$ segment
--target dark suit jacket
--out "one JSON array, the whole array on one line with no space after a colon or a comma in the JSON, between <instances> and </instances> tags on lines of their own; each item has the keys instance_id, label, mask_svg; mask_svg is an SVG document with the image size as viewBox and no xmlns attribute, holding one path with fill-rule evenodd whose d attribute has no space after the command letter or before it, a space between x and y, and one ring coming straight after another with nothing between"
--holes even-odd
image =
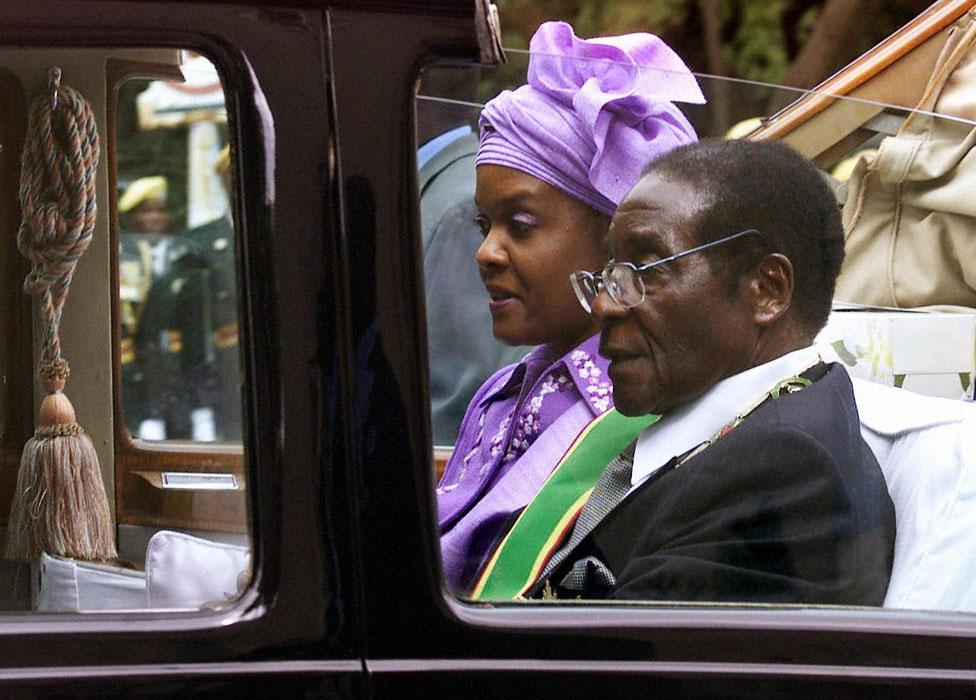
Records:
<instances>
[{"instance_id":1,"label":"dark suit jacket","mask_svg":"<svg viewBox=\"0 0 976 700\"><path fill-rule=\"evenodd\" d=\"M850 381L843 367L829 364L826 374L812 385L761 405L731 432L677 468L659 470L612 510L549 577L553 585L561 581L574 562L592 555L610 570L616 583L610 587L588 583L581 597L656 600L882 605L892 566L895 525L894 511L881 470L862 437ZM576 597L579 593L554 586L558 597Z\"/></svg>"}]
</instances>

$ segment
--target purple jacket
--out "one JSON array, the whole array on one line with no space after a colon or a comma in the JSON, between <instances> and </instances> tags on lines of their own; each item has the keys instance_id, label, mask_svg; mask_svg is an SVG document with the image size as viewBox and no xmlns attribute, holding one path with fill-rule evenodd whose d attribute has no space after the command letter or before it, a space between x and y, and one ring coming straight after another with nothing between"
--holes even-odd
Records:
<instances>
[{"instance_id":1,"label":"purple jacket","mask_svg":"<svg viewBox=\"0 0 976 700\"><path fill-rule=\"evenodd\" d=\"M613 407L612 386L606 372L608 361L598 355L598 334L553 361L546 346L538 346L519 363L502 368L482 384L466 410L455 448L437 489L442 555L446 579L456 592L466 592L511 515L528 504L576 437L591 420Z\"/></svg>"}]
</instances>

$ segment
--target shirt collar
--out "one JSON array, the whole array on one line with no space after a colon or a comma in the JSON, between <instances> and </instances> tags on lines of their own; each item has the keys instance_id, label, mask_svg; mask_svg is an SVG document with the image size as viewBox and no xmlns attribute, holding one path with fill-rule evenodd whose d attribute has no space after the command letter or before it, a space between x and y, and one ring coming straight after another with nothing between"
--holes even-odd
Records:
<instances>
[{"instance_id":1,"label":"shirt collar","mask_svg":"<svg viewBox=\"0 0 976 700\"><path fill-rule=\"evenodd\" d=\"M584 398L594 417L601 415L613 407L612 384L607 372L610 361L598 354L600 334L592 336L561 358L580 394Z\"/></svg>"},{"instance_id":2,"label":"shirt collar","mask_svg":"<svg viewBox=\"0 0 976 700\"><path fill-rule=\"evenodd\" d=\"M610 361L599 355L598 350L600 335L596 334L555 360L550 360L551 354L547 345L537 346L529 354L513 367L506 379L494 390L487 393L480 403L482 407L499 398L520 391L528 365L545 362L547 366L539 376L544 376L559 366L563 366L574 383L580 395L586 399L587 406L595 416L599 416L613 406L612 385L606 370Z\"/></svg>"},{"instance_id":3,"label":"shirt collar","mask_svg":"<svg viewBox=\"0 0 976 700\"><path fill-rule=\"evenodd\" d=\"M784 355L719 381L700 397L676 409L642 432L637 441L632 474L632 487L636 487L676 455L680 455L710 439L730 422L749 409L782 380L797 375L818 361L820 357L814 347L810 346Z\"/></svg>"},{"instance_id":4,"label":"shirt collar","mask_svg":"<svg viewBox=\"0 0 976 700\"><path fill-rule=\"evenodd\" d=\"M479 405L483 407L500 398L512 394L517 394L522 386L527 369L531 365L537 365L544 362L549 365L547 348L544 344L534 348L518 362L510 366L508 373L501 376L496 381L496 387L486 392Z\"/></svg>"}]
</instances>

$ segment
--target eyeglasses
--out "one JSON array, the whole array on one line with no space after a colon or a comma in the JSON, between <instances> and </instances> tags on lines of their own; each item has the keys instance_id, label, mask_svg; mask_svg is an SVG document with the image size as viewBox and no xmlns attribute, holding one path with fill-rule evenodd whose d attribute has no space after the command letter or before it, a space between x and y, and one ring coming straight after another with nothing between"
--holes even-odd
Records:
<instances>
[{"instance_id":1,"label":"eyeglasses","mask_svg":"<svg viewBox=\"0 0 976 700\"><path fill-rule=\"evenodd\" d=\"M588 313L592 313L592 302L604 287L612 300L622 308L631 308L642 303L647 295L643 275L654 268L692 254L701 252L751 234L762 235L757 229L748 229L718 240L639 266L629 262L619 262L611 260L600 272L577 271L570 275L570 282L580 303Z\"/></svg>"}]
</instances>

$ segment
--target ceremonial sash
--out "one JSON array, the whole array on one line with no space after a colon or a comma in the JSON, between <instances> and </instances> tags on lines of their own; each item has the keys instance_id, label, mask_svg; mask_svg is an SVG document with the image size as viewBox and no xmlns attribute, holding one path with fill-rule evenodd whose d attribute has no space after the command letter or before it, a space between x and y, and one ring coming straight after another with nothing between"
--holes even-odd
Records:
<instances>
[{"instance_id":1,"label":"ceremonial sash","mask_svg":"<svg viewBox=\"0 0 976 700\"><path fill-rule=\"evenodd\" d=\"M641 431L660 419L657 415L627 417L612 409L589 422L570 446L535 497L523 511L492 555L479 577L470 596L471 599L511 599L523 593L536 579L553 552L573 525L601 473L609 462L634 441Z\"/></svg>"},{"instance_id":2,"label":"ceremonial sash","mask_svg":"<svg viewBox=\"0 0 976 700\"><path fill-rule=\"evenodd\" d=\"M453 502L441 497L443 509L442 518L451 525L442 529L440 543L445 578L455 590L466 589L480 569L476 568L486 556L492 553L497 542L489 541L480 544L486 524L497 523L494 540L506 534L501 524L510 522L511 514L520 512L540 490L556 465L579 434L595 418L585 399L580 399L544 430L509 471L492 483L489 489L469 489L469 495L465 499L456 498ZM497 465L480 479L480 486L493 482L501 465Z\"/></svg>"}]
</instances>

